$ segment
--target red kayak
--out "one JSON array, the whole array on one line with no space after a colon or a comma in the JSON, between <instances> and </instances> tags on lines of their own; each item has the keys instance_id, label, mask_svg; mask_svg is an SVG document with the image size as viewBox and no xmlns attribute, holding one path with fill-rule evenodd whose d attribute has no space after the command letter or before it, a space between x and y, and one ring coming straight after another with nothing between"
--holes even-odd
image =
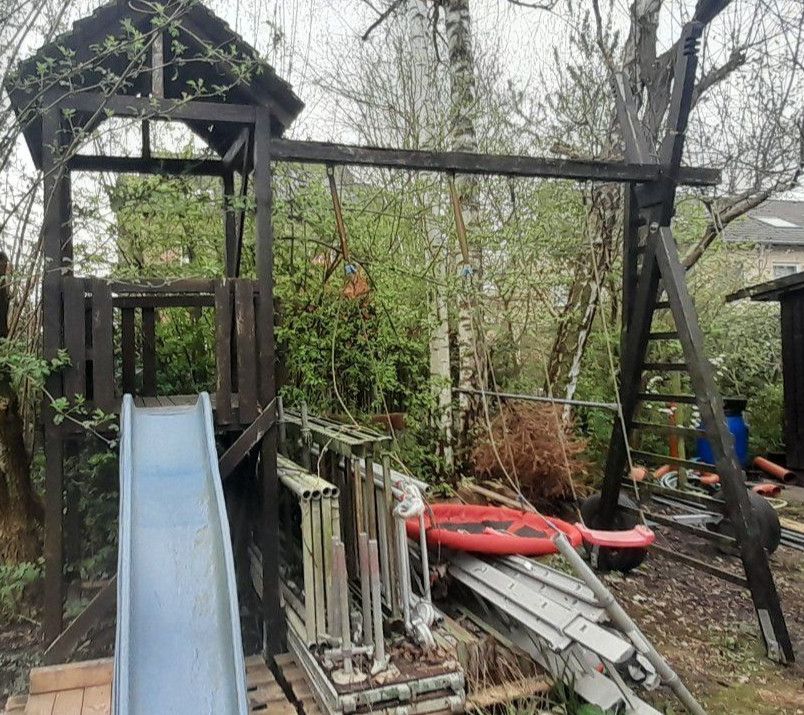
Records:
<instances>
[{"instance_id":1,"label":"red kayak","mask_svg":"<svg viewBox=\"0 0 804 715\"><path fill-rule=\"evenodd\" d=\"M559 519L545 517L539 514L501 507L444 503L431 505L425 512L425 525L428 544L457 550L496 555L515 555L534 556L550 554L557 551L552 539L558 530L566 535L575 548L582 543L581 534L575 526ZM410 519L405 522L409 538L419 539L419 519Z\"/></svg>"}]
</instances>

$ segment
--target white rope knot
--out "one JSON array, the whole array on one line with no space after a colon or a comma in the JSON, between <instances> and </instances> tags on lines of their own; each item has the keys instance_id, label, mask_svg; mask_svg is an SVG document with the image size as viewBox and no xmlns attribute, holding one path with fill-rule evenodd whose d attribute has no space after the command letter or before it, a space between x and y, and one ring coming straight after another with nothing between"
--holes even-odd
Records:
<instances>
[{"instance_id":1,"label":"white rope knot","mask_svg":"<svg viewBox=\"0 0 804 715\"><path fill-rule=\"evenodd\" d=\"M425 510L425 502L420 490L416 485L408 482L401 485L402 495L394 511L395 516L404 520L421 516Z\"/></svg>"}]
</instances>

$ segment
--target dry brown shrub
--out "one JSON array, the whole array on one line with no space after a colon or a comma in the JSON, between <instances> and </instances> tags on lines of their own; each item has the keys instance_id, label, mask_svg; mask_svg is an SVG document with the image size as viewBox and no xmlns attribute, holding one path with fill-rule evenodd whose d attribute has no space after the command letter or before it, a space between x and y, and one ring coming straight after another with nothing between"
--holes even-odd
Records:
<instances>
[{"instance_id":1,"label":"dry brown shrub","mask_svg":"<svg viewBox=\"0 0 804 715\"><path fill-rule=\"evenodd\" d=\"M562 426L562 407L545 404L513 404L506 404L492 420L490 434L487 427L481 429L472 452L472 460L477 476L510 484L505 472L518 482L519 490L528 500L539 501L572 498L572 488L570 480L574 480L577 492L583 493L589 465L583 456L587 443L575 434L571 428Z\"/></svg>"}]
</instances>

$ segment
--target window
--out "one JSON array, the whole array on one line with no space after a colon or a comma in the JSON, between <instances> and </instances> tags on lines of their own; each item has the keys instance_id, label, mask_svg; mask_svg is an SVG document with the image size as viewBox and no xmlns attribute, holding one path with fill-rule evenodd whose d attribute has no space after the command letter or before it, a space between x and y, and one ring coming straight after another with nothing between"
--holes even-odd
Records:
<instances>
[{"instance_id":1,"label":"window","mask_svg":"<svg viewBox=\"0 0 804 715\"><path fill-rule=\"evenodd\" d=\"M797 264L787 263L773 263L773 278L776 279L792 275L798 272L799 269Z\"/></svg>"},{"instance_id":2,"label":"window","mask_svg":"<svg viewBox=\"0 0 804 715\"><path fill-rule=\"evenodd\" d=\"M794 223L788 221L777 217L769 216L771 217L756 217L757 220L773 227L780 228L798 228L798 225Z\"/></svg>"}]
</instances>

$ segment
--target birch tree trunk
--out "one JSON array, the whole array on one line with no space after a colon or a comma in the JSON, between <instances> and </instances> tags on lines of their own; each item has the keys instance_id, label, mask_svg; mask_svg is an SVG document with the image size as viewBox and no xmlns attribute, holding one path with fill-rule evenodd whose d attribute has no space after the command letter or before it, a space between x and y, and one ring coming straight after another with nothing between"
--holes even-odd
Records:
<instances>
[{"instance_id":1,"label":"birch tree trunk","mask_svg":"<svg viewBox=\"0 0 804 715\"><path fill-rule=\"evenodd\" d=\"M482 261L482 246L474 229L478 223L477 182L473 176L461 175L455 178L455 188L462 211L466 234L464 242L459 235L461 254L458 268L459 278L459 298L457 331L459 374L459 389L482 389L486 383L487 364L483 332L481 293L483 268ZM469 0L447 0L444 4L446 36L448 50L450 85L450 131L452 150L476 152L478 148L474 117L476 106L475 64ZM459 412L456 423L459 438L467 434L475 416L477 400L462 391L459 395Z\"/></svg>"},{"instance_id":2,"label":"birch tree trunk","mask_svg":"<svg viewBox=\"0 0 804 715\"><path fill-rule=\"evenodd\" d=\"M438 225L437 215L440 198L429 192L420 196L422 209L421 213L428 244L428 262L433 266L434 278L431 292L432 324L429 343L431 384L436 410L434 421L438 431L442 457L447 468L451 470L454 463L453 445L452 384L451 375L449 314L445 288L447 281L448 250L446 238ZM429 44L430 27L425 0L408 0L406 8L407 24L411 49L411 122L413 147L420 149L433 148L435 108L433 73L436 63Z\"/></svg>"}]
</instances>

